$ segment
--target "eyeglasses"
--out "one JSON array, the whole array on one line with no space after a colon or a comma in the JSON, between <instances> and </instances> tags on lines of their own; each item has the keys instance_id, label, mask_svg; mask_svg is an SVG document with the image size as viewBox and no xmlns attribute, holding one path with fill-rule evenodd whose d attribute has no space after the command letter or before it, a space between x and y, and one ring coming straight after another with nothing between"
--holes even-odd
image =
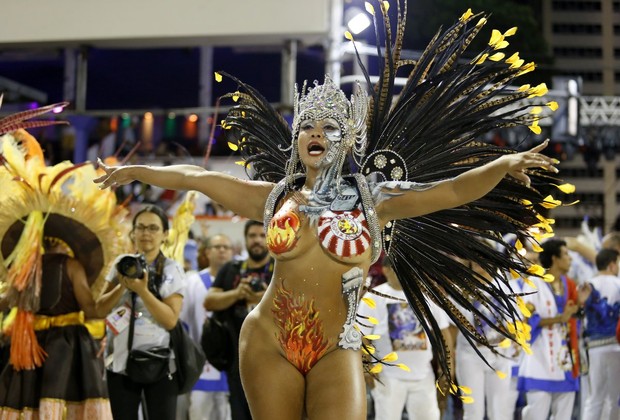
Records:
<instances>
[{"instance_id":1,"label":"eyeglasses","mask_svg":"<svg viewBox=\"0 0 620 420\"><path fill-rule=\"evenodd\" d=\"M218 250L230 250L232 247L228 245L212 245L207 248L210 249L214 248Z\"/></svg>"},{"instance_id":2,"label":"eyeglasses","mask_svg":"<svg viewBox=\"0 0 620 420\"><path fill-rule=\"evenodd\" d=\"M135 226L135 230L139 232L142 232L147 231L151 233L155 233L161 230L160 226L154 224L148 225L143 225L139 224Z\"/></svg>"}]
</instances>

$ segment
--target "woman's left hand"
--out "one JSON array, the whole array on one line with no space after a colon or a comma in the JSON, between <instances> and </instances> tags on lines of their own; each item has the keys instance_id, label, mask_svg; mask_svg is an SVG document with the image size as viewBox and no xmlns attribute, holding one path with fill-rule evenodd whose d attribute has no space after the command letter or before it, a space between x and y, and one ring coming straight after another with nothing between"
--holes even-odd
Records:
<instances>
[{"instance_id":1,"label":"woman's left hand","mask_svg":"<svg viewBox=\"0 0 620 420\"><path fill-rule=\"evenodd\" d=\"M507 173L518 180L530 185L530 178L526 175L525 170L538 167L543 168L549 171L557 173L558 169L554 166L558 161L540 153L548 144L549 140L548 139L539 145L527 151L509 155L505 155L500 158L508 165L507 169Z\"/></svg>"}]
</instances>

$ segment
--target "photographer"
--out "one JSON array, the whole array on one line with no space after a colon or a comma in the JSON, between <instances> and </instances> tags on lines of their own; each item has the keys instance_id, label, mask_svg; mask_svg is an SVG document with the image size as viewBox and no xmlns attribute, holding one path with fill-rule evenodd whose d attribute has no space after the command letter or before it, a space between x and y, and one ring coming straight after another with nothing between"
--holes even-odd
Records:
<instances>
[{"instance_id":1,"label":"photographer","mask_svg":"<svg viewBox=\"0 0 620 420\"><path fill-rule=\"evenodd\" d=\"M244 232L245 242L249 258L241 262L237 261L229 262L221 268L204 302L205 310L217 312L226 320L234 332L235 354L232 366L227 373L230 392L230 401L233 420L250 420L251 416L245 395L242 388L239 370L238 349L239 334L242 324L250 310L252 310L261 299L271 279L273 270L273 261L269 255L263 226L261 222L250 220L245 224Z\"/></svg>"},{"instance_id":2,"label":"photographer","mask_svg":"<svg viewBox=\"0 0 620 420\"><path fill-rule=\"evenodd\" d=\"M183 302L183 290L185 286L185 276L181 266L173 260L164 257L160 249L168 234L168 219L160 207L149 205L140 210L133 219L130 237L139 255L120 257L106 278L109 283L105 291L97 302L97 312L102 316L107 316L108 332L108 347L106 353L107 378L113 415L116 420L138 420L138 408L142 397L149 420L170 419L175 417L178 386L175 377L174 353L170 349L170 335L168 331L176 325ZM132 351L147 351L160 354L168 360L163 376L147 384L143 378L127 372L130 343ZM134 315L133 326L131 320L132 306Z\"/></svg>"}]
</instances>

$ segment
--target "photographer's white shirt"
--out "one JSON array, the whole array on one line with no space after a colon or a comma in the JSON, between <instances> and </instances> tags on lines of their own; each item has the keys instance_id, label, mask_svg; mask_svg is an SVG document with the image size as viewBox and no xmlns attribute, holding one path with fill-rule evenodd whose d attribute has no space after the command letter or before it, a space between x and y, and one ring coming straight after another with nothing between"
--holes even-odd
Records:
<instances>
[{"instance_id":1,"label":"photographer's white shirt","mask_svg":"<svg viewBox=\"0 0 620 420\"><path fill-rule=\"evenodd\" d=\"M155 347L169 347L170 341L170 336L167 330L160 326L147 309L141 298L137 295L135 307L136 318L134 328L133 349L146 350ZM117 373L124 373L128 352L128 338L129 328L125 328L116 335L108 327L107 332L106 364L108 369ZM181 266L176 261L166 258L163 273L163 280L159 291L162 298L166 298L176 293L183 296L186 283L185 274ZM131 292L127 289L112 312L116 312L124 307L131 308ZM111 281L116 277L117 273L115 263L105 279ZM173 354L170 366L172 374L176 369Z\"/></svg>"}]
</instances>

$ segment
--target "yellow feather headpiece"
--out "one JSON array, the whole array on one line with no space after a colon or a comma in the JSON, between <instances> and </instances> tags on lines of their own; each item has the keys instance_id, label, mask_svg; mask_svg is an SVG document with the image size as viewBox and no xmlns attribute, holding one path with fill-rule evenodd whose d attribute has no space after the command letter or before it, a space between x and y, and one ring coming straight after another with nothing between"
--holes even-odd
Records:
<instances>
[{"instance_id":1,"label":"yellow feather headpiece","mask_svg":"<svg viewBox=\"0 0 620 420\"><path fill-rule=\"evenodd\" d=\"M18 308L14 328L24 328L30 336L30 340L23 344L26 348L19 348L21 362L16 364L11 350L11 362L16 369L30 369L43 362L31 322L39 308L42 277L41 268L41 258L44 252L44 237L57 238L83 266L95 299L101 292L104 285L104 275L116 256L122 251L126 231L125 222L127 211L117 204L115 194L108 190L100 190L91 180L99 175L91 164L74 164L68 161L52 166L46 166L40 146L32 136L21 129L0 137L0 252L0 289L8 300L10 306Z\"/></svg>"}]
</instances>

